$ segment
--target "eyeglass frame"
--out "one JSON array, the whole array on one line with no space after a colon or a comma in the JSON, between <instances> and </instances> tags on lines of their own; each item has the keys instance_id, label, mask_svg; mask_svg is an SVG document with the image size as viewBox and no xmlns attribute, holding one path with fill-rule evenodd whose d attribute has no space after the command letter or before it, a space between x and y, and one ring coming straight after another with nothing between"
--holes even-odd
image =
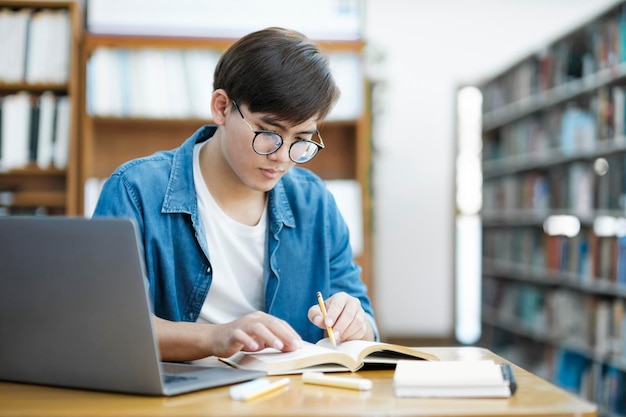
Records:
<instances>
[{"instance_id":1,"label":"eyeglass frame","mask_svg":"<svg viewBox=\"0 0 626 417\"><path fill-rule=\"evenodd\" d=\"M234 99L230 99L237 110L245 124L247 125L254 134L251 144L253 151L259 155L270 155L276 152L281 148L285 141L281 134L270 130L255 130L245 118L239 106ZM315 133L318 137L320 141L319 143L313 140L305 139L300 139L291 143L288 154L291 161L298 164L306 163L312 160L320 150L325 148L324 142L319 130L315 129ZM293 146L300 142L306 142L311 143L317 146L317 150L310 159L300 162L294 160L291 155L291 150ZM274 150L264 153L257 151L254 145L256 139L259 134L265 134L277 135L280 139L280 143Z\"/></svg>"}]
</instances>

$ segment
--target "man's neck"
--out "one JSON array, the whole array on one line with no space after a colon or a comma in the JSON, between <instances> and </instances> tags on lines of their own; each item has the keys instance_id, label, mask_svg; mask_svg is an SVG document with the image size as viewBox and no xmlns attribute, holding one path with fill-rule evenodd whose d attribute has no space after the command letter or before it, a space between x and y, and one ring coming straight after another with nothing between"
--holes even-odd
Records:
<instances>
[{"instance_id":1,"label":"man's neck","mask_svg":"<svg viewBox=\"0 0 626 417\"><path fill-rule=\"evenodd\" d=\"M266 205L266 192L254 190L242 183L219 153L216 146L214 149L210 141L200 151L200 170L208 190L221 209L231 218L241 223L252 226L258 224Z\"/></svg>"}]
</instances>

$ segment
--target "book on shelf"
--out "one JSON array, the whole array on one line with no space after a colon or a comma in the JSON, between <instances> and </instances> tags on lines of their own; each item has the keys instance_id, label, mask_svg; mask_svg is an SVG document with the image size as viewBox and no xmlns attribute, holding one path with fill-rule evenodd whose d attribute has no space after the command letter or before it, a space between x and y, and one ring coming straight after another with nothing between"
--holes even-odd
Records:
<instances>
[{"instance_id":1,"label":"book on shelf","mask_svg":"<svg viewBox=\"0 0 626 417\"><path fill-rule=\"evenodd\" d=\"M39 127L40 117L40 103L38 97L31 97L30 112L30 123L28 137L28 161L35 161L37 156L38 138Z\"/></svg>"},{"instance_id":2,"label":"book on shelf","mask_svg":"<svg viewBox=\"0 0 626 417\"><path fill-rule=\"evenodd\" d=\"M333 196L342 215L345 219L350 232L350 239L353 255L358 256L362 254L364 250L363 226L362 191L359 181L343 179L344 180L330 180L326 181L327 188Z\"/></svg>"},{"instance_id":3,"label":"book on shelf","mask_svg":"<svg viewBox=\"0 0 626 417\"><path fill-rule=\"evenodd\" d=\"M327 120L348 120L357 119L363 113L363 104L365 101L365 95L363 81L365 77L363 71L361 59L358 53L341 53L337 52L328 54L329 62L330 67L341 94L336 104L328 115Z\"/></svg>"},{"instance_id":4,"label":"book on shelf","mask_svg":"<svg viewBox=\"0 0 626 417\"><path fill-rule=\"evenodd\" d=\"M394 366L398 361L411 359L415 360L436 361L440 360L436 355L413 348L395 344L357 340L342 342L334 348L327 337L314 344L304 341L301 349L291 352L283 352L270 348L265 349L259 352L239 352L228 358L221 358L220 360L234 367L242 369L261 370L266 372L270 375L297 374L307 371L336 372L356 371L367 365L384 366Z\"/></svg>"},{"instance_id":5,"label":"book on shelf","mask_svg":"<svg viewBox=\"0 0 626 417\"><path fill-rule=\"evenodd\" d=\"M55 128L55 132L52 161L54 166L59 169L66 169L68 162L69 151L70 131L71 105L69 96L62 96L57 99L57 102Z\"/></svg>"},{"instance_id":6,"label":"book on shelf","mask_svg":"<svg viewBox=\"0 0 626 417\"><path fill-rule=\"evenodd\" d=\"M33 12L33 8L23 8L15 10L5 7L0 9L0 39L7 40L0 43L0 54L3 58L0 64L0 81L7 83L16 83L24 81L26 58L26 47L31 16Z\"/></svg>"},{"instance_id":7,"label":"book on shelf","mask_svg":"<svg viewBox=\"0 0 626 417\"><path fill-rule=\"evenodd\" d=\"M602 380L604 394L602 397L600 404L612 415L626 415L626 373L622 370L613 366L609 366L604 372Z\"/></svg>"},{"instance_id":8,"label":"book on shelf","mask_svg":"<svg viewBox=\"0 0 626 417\"><path fill-rule=\"evenodd\" d=\"M30 129L32 108L31 103L31 95L26 92L18 92L18 93L5 96L2 100L2 116L1 129L0 170L7 171L25 166L28 162L29 158Z\"/></svg>"},{"instance_id":9,"label":"book on shelf","mask_svg":"<svg viewBox=\"0 0 626 417\"><path fill-rule=\"evenodd\" d=\"M491 360L461 361L414 361L400 360L394 372L393 383L394 394L398 397L430 397L453 398L504 398L512 396L517 389L517 385L513 369L508 363L497 363Z\"/></svg>"},{"instance_id":10,"label":"book on shelf","mask_svg":"<svg viewBox=\"0 0 626 417\"><path fill-rule=\"evenodd\" d=\"M576 394L580 394L585 376L590 370L591 359L583 354L562 348L556 352L556 363L555 380L558 385L566 390Z\"/></svg>"},{"instance_id":11,"label":"book on shelf","mask_svg":"<svg viewBox=\"0 0 626 417\"><path fill-rule=\"evenodd\" d=\"M568 105L561 119L561 129L560 146L563 151L569 154L582 151L589 151L593 149L596 144L595 141L597 129L596 121L591 113L587 110L578 106L578 105L571 101Z\"/></svg>"},{"instance_id":12,"label":"book on shelf","mask_svg":"<svg viewBox=\"0 0 626 417\"><path fill-rule=\"evenodd\" d=\"M63 83L67 82L69 75L70 49L70 23L68 11L64 9L42 9L34 12L30 18L29 31L27 36L26 53L25 80L29 83Z\"/></svg>"},{"instance_id":13,"label":"book on shelf","mask_svg":"<svg viewBox=\"0 0 626 417\"><path fill-rule=\"evenodd\" d=\"M107 178L90 177L85 180L84 189L84 216L88 218L92 217L96 207L103 186L107 179Z\"/></svg>"},{"instance_id":14,"label":"book on shelf","mask_svg":"<svg viewBox=\"0 0 626 417\"><path fill-rule=\"evenodd\" d=\"M626 110L624 92L624 87L620 86L612 86L611 89L611 93L613 104L613 121L614 135L617 137L623 136L625 133L624 127L626 120Z\"/></svg>"},{"instance_id":15,"label":"book on shelf","mask_svg":"<svg viewBox=\"0 0 626 417\"><path fill-rule=\"evenodd\" d=\"M39 117L36 152L35 159L37 166L42 169L48 169L52 163L55 119L56 97L51 91L45 91L39 98Z\"/></svg>"}]
</instances>

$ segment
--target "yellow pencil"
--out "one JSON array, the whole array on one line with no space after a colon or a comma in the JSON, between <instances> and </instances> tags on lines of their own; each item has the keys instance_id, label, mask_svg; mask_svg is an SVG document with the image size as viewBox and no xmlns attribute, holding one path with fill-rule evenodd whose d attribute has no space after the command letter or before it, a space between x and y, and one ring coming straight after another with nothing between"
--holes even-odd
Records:
<instances>
[{"instance_id":1,"label":"yellow pencil","mask_svg":"<svg viewBox=\"0 0 626 417\"><path fill-rule=\"evenodd\" d=\"M327 313L324 302L321 292L317 291L317 297L320 308L323 318L323 319L325 323L327 317ZM336 346L336 342L334 338L332 326L327 326L327 331L329 339L331 343L335 348Z\"/></svg>"}]
</instances>

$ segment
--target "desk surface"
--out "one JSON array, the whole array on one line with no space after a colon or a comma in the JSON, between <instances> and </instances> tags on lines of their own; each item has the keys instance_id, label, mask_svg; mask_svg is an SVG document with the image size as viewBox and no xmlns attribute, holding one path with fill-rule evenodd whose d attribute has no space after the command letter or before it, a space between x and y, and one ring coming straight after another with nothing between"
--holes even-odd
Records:
<instances>
[{"instance_id":1,"label":"desk surface","mask_svg":"<svg viewBox=\"0 0 626 417\"><path fill-rule=\"evenodd\" d=\"M147 397L66 389L23 384L0 382L0 416L36 416L40 417L61 416L199 416L333 416L501 416L597 416L596 406L581 399L520 368L514 367L519 389L510 399L438 399L396 398L393 393L392 381L393 371L360 371L357 375L374 380L374 389L367 392L303 384L299 375L293 376L288 390L269 395L250 402L238 402L230 399L227 386L174 397ZM419 348L433 353L446 360L493 359L500 363L505 360L484 349L469 347L455 348Z\"/></svg>"}]
</instances>

